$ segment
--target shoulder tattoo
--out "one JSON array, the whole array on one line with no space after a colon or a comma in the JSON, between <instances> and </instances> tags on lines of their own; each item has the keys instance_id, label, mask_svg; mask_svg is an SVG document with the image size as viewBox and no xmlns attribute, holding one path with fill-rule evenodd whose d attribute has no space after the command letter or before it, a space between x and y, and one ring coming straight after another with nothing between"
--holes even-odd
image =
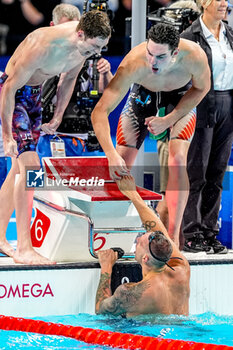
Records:
<instances>
[{"instance_id":1,"label":"shoulder tattoo","mask_svg":"<svg viewBox=\"0 0 233 350\"><path fill-rule=\"evenodd\" d=\"M121 285L117 288L113 296L107 299L106 299L101 303L100 308L102 312L118 315L126 313L132 309L139 301L140 303L140 299L143 293L148 287L148 283L142 282L144 283L129 283Z\"/></svg>"}]
</instances>

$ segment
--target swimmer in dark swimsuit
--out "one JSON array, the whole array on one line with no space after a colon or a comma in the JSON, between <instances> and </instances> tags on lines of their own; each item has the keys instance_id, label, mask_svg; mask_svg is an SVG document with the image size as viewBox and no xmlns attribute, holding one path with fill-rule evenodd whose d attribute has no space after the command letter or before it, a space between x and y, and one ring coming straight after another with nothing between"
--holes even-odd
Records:
<instances>
[{"instance_id":1,"label":"swimmer in dark swimsuit","mask_svg":"<svg viewBox=\"0 0 233 350\"><path fill-rule=\"evenodd\" d=\"M162 134L165 130L170 129L169 154L168 164L170 169L166 194L169 217L169 226L168 233L177 245L179 244L179 236L181 223L189 192L189 185L186 167L188 150L195 126L196 119L195 108L207 93L210 87L210 72L206 56L203 50L196 44L187 40L180 39L178 31L171 25L160 23L150 28L148 35L148 40L134 47L126 56L121 63L116 73L97 104L92 114L92 123L97 137L108 159L111 177L116 180L127 174L133 165L139 148L143 141L147 130L156 135ZM170 93L185 86L191 81L190 86L167 114L162 118L157 115L159 104L159 92ZM134 85L119 122L117 138L118 143L115 150L111 139L108 116L118 105L133 84Z\"/></svg>"},{"instance_id":2,"label":"swimmer in dark swimsuit","mask_svg":"<svg viewBox=\"0 0 233 350\"><path fill-rule=\"evenodd\" d=\"M2 123L2 132L5 155L12 157L12 167L0 191L0 249L13 257L14 261L18 263L39 265L44 264L53 264L50 260L37 253L32 246L30 234L30 228L33 198L33 189L26 190L26 179L28 166L33 169L40 168L39 158L36 152L36 146L39 136L39 132L41 125L41 107L40 100L41 84L52 76L60 75L57 92L57 103L53 118L49 123L42 125L43 130L47 133L54 134L62 119L63 115L71 96L78 75L87 58L95 54L99 54L103 47L107 45L111 32L108 15L99 11L89 11L81 17L79 22L73 21L56 26L37 29L26 37L13 54L8 63L1 81L0 102L0 115ZM5 235L8 223L14 208L16 212L17 236L17 249L13 253L11 247L7 241ZM18 172L19 175L15 185L15 176Z\"/></svg>"},{"instance_id":3,"label":"swimmer in dark swimsuit","mask_svg":"<svg viewBox=\"0 0 233 350\"><path fill-rule=\"evenodd\" d=\"M145 120L152 115L157 113L158 110L164 106L169 106L171 110L177 105L182 96L178 93L181 89L173 91L169 93L152 92L137 84L134 84L128 97L125 107L124 107L119 119L117 131L117 145L139 149L144 141L145 138L148 133L148 129ZM178 139L191 142L195 130L196 120L196 108L193 108L189 113L174 124L170 131L170 139ZM161 102L161 94L163 98Z\"/></svg>"}]
</instances>

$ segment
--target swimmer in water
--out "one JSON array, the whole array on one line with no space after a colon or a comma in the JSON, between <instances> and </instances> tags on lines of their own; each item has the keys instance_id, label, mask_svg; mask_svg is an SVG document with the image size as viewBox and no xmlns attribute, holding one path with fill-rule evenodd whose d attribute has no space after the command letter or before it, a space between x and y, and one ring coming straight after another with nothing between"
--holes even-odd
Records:
<instances>
[{"instance_id":1,"label":"swimmer in water","mask_svg":"<svg viewBox=\"0 0 233 350\"><path fill-rule=\"evenodd\" d=\"M169 314L188 315L189 311L190 281L190 267L188 262L174 242L170 238L163 224L153 210L149 208L137 192L134 180L132 176L128 175L117 181L119 189L123 194L131 200L137 210L143 224L148 230L146 233L138 235L136 239L136 249L135 258L142 268L142 273L143 277L142 281L135 283L126 283L119 286L112 296L111 287L111 280L112 268L118 257L118 253L110 249L97 252L101 267L101 273L100 280L96 296L96 313L103 314L134 316L142 314Z\"/></svg>"}]
</instances>

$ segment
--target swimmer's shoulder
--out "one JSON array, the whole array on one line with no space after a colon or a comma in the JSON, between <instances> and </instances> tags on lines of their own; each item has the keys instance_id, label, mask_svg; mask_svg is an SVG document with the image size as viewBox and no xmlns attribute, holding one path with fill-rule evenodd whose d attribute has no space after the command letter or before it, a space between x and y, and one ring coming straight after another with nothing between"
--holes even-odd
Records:
<instances>
[{"instance_id":1,"label":"swimmer's shoulder","mask_svg":"<svg viewBox=\"0 0 233 350\"><path fill-rule=\"evenodd\" d=\"M128 75L132 75L136 76L143 75L146 69L148 69L148 64L146 58L146 43L142 43L130 50L130 51L124 58L120 64L118 69Z\"/></svg>"},{"instance_id":2,"label":"swimmer's shoulder","mask_svg":"<svg viewBox=\"0 0 233 350\"><path fill-rule=\"evenodd\" d=\"M206 55L204 51L200 46L200 45L190 40L181 38L180 40L179 49L181 53L182 51L184 58L185 58L191 61L195 61L200 59L206 56Z\"/></svg>"},{"instance_id":3,"label":"swimmer's shoulder","mask_svg":"<svg viewBox=\"0 0 233 350\"><path fill-rule=\"evenodd\" d=\"M78 23L78 21L73 21L55 26L46 27L42 27L35 30L28 35L23 42L25 47L33 52L35 50L39 50L41 57L47 56L49 49L53 48L53 45L57 46L57 44L62 45L68 42L72 34L74 34Z\"/></svg>"},{"instance_id":4,"label":"swimmer's shoulder","mask_svg":"<svg viewBox=\"0 0 233 350\"><path fill-rule=\"evenodd\" d=\"M176 279L180 276L183 281L183 279L187 281L188 281L190 276L190 265L186 257L180 252L180 254L172 254L172 259L169 260L168 263L174 270L171 269L167 267L166 270L166 275L171 278Z\"/></svg>"},{"instance_id":5,"label":"swimmer's shoulder","mask_svg":"<svg viewBox=\"0 0 233 350\"><path fill-rule=\"evenodd\" d=\"M65 23L54 26L41 27L29 33L25 39L25 41L30 42L39 41L37 42L43 43L50 42L59 38L61 39L66 37L70 37L70 35L74 33L77 27L78 23L78 21L71 21L66 23Z\"/></svg>"},{"instance_id":6,"label":"swimmer's shoulder","mask_svg":"<svg viewBox=\"0 0 233 350\"><path fill-rule=\"evenodd\" d=\"M13 63L13 64L17 61L30 61L32 62L38 59L42 59L45 55L48 44L48 38L44 33L43 29L46 29L44 28L40 28L35 30L28 34L24 40L19 44L8 63Z\"/></svg>"}]
</instances>

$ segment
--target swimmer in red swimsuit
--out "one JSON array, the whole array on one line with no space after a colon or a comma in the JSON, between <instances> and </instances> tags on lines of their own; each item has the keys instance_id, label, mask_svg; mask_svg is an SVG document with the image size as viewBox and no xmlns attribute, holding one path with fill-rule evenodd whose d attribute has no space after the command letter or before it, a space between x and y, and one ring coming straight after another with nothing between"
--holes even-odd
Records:
<instances>
[{"instance_id":1,"label":"swimmer in red swimsuit","mask_svg":"<svg viewBox=\"0 0 233 350\"><path fill-rule=\"evenodd\" d=\"M97 104L92 114L92 122L97 137L108 159L112 178L117 179L128 173L134 162L140 146L145 136L144 131L146 129L155 135L160 134L169 128L171 132L171 138L169 142L169 158L168 162L170 171L166 194L169 216L169 234L178 246L180 228L189 190L189 183L186 169L187 155L195 124L195 113L194 108L199 104L210 88L210 71L205 53L196 43L179 38L179 32L171 25L160 23L151 28L148 33L148 40L133 48L122 61L116 73ZM115 150L110 136L108 116L116 107L127 93L132 84L137 84L150 92L141 98L136 96L138 106L141 110L140 115L141 121L136 116L135 110L130 105L131 95L125 108L118 129L118 144ZM163 118L157 117L157 109L159 102L151 104L150 99L146 96L159 92L170 92L181 88L191 81L191 85L171 111L166 114ZM142 111L147 104L151 105L150 116ZM124 124L127 124L127 131ZM143 126L143 134L141 132Z\"/></svg>"}]
</instances>

